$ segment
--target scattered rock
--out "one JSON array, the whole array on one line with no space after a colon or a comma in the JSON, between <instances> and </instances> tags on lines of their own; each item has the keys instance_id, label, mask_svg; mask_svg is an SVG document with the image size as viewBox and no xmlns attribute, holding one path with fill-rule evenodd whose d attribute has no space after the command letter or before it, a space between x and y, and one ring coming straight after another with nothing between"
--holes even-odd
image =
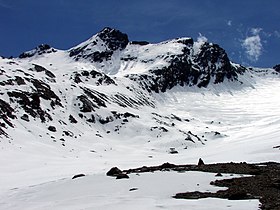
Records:
<instances>
[{"instance_id":1,"label":"scattered rock","mask_svg":"<svg viewBox=\"0 0 280 210\"><path fill-rule=\"evenodd\" d=\"M220 173L218 173L214 176L219 177L221 177L224 176Z\"/></svg>"},{"instance_id":2,"label":"scattered rock","mask_svg":"<svg viewBox=\"0 0 280 210\"><path fill-rule=\"evenodd\" d=\"M47 70L45 70L45 74L49 77L51 78L55 78L56 77L51 71Z\"/></svg>"},{"instance_id":3,"label":"scattered rock","mask_svg":"<svg viewBox=\"0 0 280 210\"><path fill-rule=\"evenodd\" d=\"M25 85L26 84L24 79L18 76L15 76L15 80L18 85Z\"/></svg>"},{"instance_id":4,"label":"scattered rock","mask_svg":"<svg viewBox=\"0 0 280 210\"><path fill-rule=\"evenodd\" d=\"M155 126L153 128L152 126L150 130L152 131L156 129L157 129L163 132L168 132L168 129L164 128L166 127L161 127Z\"/></svg>"},{"instance_id":5,"label":"scattered rock","mask_svg":"<svg viewBox=\"0 0 280 210\"><path fill-rule=\"evenodd\" d=\"M48 70L47 69L39 65L35 64L34 65L33 63L34 67L33 69L37 72L40 72ZM31 68L31 70L32 70L32 69Z\"/></svg>"},{"instance_id":6,"label":"scattered rock","mask_svg":"<svg viewBox=\"0 0 280 210\"><path fill-rule=\"evenodd\" d=\"M101 124L106 124L110 122L113 122L114 120L115 119L111 116L107 116L106 118L101 118L100 116L99 121Z\"/></svg>"},{"instance_id":7,"label":"scattered rock","mask_svg":"<svg viewBox=\"0 0 280 210\"><path fill-rule=\"evenodd\" d=\"M76 176L75 174L72 178L72 179L81 178L79 177L84 177L86 175L84 174L78 174Z\"/></svg>"},{"instance_id":8,"label":"scattered rock","mask_svg":"<svg viewBox=\"0 0 280 210\"><path fill-rule=\"evenodd\" d=\"M124 120L122 121L127 123L128 121L128 119L122 119Z\"/></svg>"},{"instance_id":9,"label":"scattered rock","mask_svg":"<svg viewBox=\"0 0 280 210\"><path fill-rule=\"evenodd\" d=\"M178 154L178 151L175 150L175 148L170 148L170 149L169 153L172 154Z\"/></svg>"},{"instance_id":10,"label":"scattered rock","mask_svg":"<svg viewBox=\"0 0 280 210\"><path fill-rule=\"evenodd\" d=\"M21 119L26 121L29 122L29 116L27 114L23 114L23 116L21 116Z\"/></svg>"},{"instance_id":11,"label":"scattered rock","mask_svg":"<svg viewBox=\"0 0 280 210\"><path fill-rule=\"evenodd\" d=\"M56 132L57 131L55 126L50 126L49 125L48 130L52 132Z\"/></svg>"},{"instance_id":12,"label":"scattered rock","mask_svg":"<svg viewBox=\"0 0 280 210\"><path fill-rule=\"evenodd\" d=\"M63 131L63 133L67 136L73 137L74 135L74 133L70 131Z\"/></svg>"},{"instance_id":13,"label":"scattered rock","mask_svg":"<svg viewBox=\"0 0 280 210\"><path fill-rule=\"evenodd\" d=\"M219 132L215 131L214 134L216 136L220 136L222 134Z\"/></svg>"}]
</instances>

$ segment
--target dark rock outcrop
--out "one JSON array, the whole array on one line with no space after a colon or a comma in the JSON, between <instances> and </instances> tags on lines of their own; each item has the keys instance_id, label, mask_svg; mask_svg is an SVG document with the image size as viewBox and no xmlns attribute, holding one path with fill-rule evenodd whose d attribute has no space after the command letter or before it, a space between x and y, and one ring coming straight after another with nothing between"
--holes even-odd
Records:
<instances>
[{"instance_id":1,"label":"dark rock outcrop","mask_svg":"<svg viewBox=\"0 0 280 210\"><path fill-rule=\"evenodd\" d=\"M105 42L109 49L114 51L118 49L121 50L122 50L126 47L129 42L127 34L125 34L121 32L118 30L107 27L100 32L99 32L97 36L98 36Z\"/></svg>"},{"instance_id":2,"label":"dark rock outcrop","mask_svg":"<svg viewBox=\"0 0 280 210\"><path fill-rule=\"evenodd\" d=\"M95 110L95 108L99 108L97 106L92 103L93 102L89 100L87 96L83 95L79 96L78 95L77 99L82 102L82 105L80 109L81 112L91 112Z\"/></svg>"},{"instance_id":3,"label":"dark rock outcrop","mask_svg":"<svg viewBox=\"0 0 280 210\"><path fill-rule=\"evenodd\" d=\"M13 123L10 121L17 118L16 117L14 114L14 110L10 105L10 104L5 101L1 99L0 100L0 136L3 135L5 135L7 138L8 134L2 129L6 129L6 124L11 127L14 127ZM1 121L2 119L2 123Z\"/></svg>"},{"instance_id":4,"label":"dark rock outcrop","mask_svg":"<svg viewBox=\"0 0 280 210\"><path fill-rule=\"evenodd\" d=\"M273 68L276 72L280 73L280 64L278 64L273 67Z\"/></svg>"},{"instance_id":5,"label":"dark rock outcrop","mask_svg":"<svg viewBox=\"0 0 280 210\"><path fill-rule=\"evenodd\" d=\"M52 132L56 132L57 130L55 126L50 126L49 125L48 130Z\"/></svg>"},{"instance_id":6,"label":"dark rock outcrop","mask_svg":"<svg viewBox=\"0 0 280 210\"><path fill-rule=\"evenodd\" d=\"M199 157L198 166L200 166L205 165L203 160L200 158Z\"/></svg>"},{"instance_id":7,"label":"dark rock outcrop","mask_svg":"<svg viewBox=\"0 0 280 210\"><path fill-rule=\"evenodd\" d=\"M113 176L117 177L119 175L124 173L119 169L120 168L114 167L110 169L106 174L108 176Z\"/></svg>"},{"instance_id":8,"label":"dark rock outcrop","mask_svg":"<svg viewBox=\"0 0 280 210\"><path fill-rule=\"evenodd\" d=\"M8 96L9 96L12 103L17 103L22 107L25 112L35 118L38 117L40 118L43 123L44 121L45 123L46 119L52 120L51 116L44 110L40 107L40 98L38 94L36 93L31 93L23 91L9 91L11 92L7 92Z\"/></svg>"},{"instance_id":9,"label":"dark rock outcrop","mask_svg":"<svg viewBox=\"0 0 280 210\"><path fill-rule=\"evenodd\" d=\"M70 123L76 124L78 121L71 115L69 115L69 119Z\"/></svg>"},{"instance_id":10,"label":"dark rock outcrop","mask_svg":"<svg viewBox=\"0 0 280 210\"><path fill-rule=\"evenodd\" d=\"M74 79L75 84L76 83L80 83L86 81L84 80L95 79L93 80L97 86L104 85L111 85L109 84L117 85L115 81L110 77L104 73L95 71L96 70L93 70L89 72L87 71L83 71L80 73L76 72L75 71L73 76L71 76L71 79Z\"/></svg>"},{"instance_id":11,"label":"dark rock outcrop","mask_svg":"<svg viewBox=\"0 0 280 210\"><path fill-rule=\"evenodd\" d=\"M238 75L245 72L246 68L241 66L237 67L232 65L225 51L220 46L216 44L206 43L201 46L200 52L196 55L191 54L192 50L193 40L190 39L177 40L185 45L182 54L176 55L171 55L171 59L169 65L160 69L150 70L151 75L128 75L129 78L140 83L142 87L150 91L153 91L157 93L166 91L178 85L183 86L190 86L207 87L209 83L211 78L213 78L215 84L221 83L226 79L233 81L238 80Z\"/></svg>"},{"instance_id":12,"label":"dark rock outcrop","mask_svg":"<svg viewBox=\"0 0 280 210\"><path fill-rule=\"evenodd\" d=\"M51 45L46 44L42 44L38 46L33 50L26 52L23 53L19 55L19 58L27 58L32 57L37 54L37 55L41 55L47 53L51 53L56 52L58 51L50 46Z\"/></svg>"},{"instance_id":13,"label":"dark rock outcrop","mask_svg":"<svg viewBox=\"0 0 280 210\"><path fill-rule=\"evenodd\" d=\"M30 120L29 121L29 116L27 114L23 114L23 116L21 116L21 119L26 121L29 122Z\"/></svg>"},{"instance_id":14,"label":"dark rock outcrop","mask_svg":"<svg viewBox=\"0 0 280 210\"><path fill-rule=\"evenodd\" d=\"M167 164L167 169L168 169L182 173L188 171L196 171L217 173L238 174L243 174L254 175L252 176L240 176L239 178L225 179L220 178L217 180L210 182L211 185L228 188L225 190L219 190L215 193L207 192L198 192L200 191L178 193L172 197L178 199L189 199L216 198L234 200L255 199L259 199L261 203L260 209L265 210L280 210L280 164L273 162L250 164L244 162L238 163L234 163L229 163L204 164L200 166L196 165L181 165ZM123 172L127 174L136 173L142 173L159 171L163 171L162 165L158 166L149 166L151 167L144 166L139 168L124 170Z\"/></svg>"},{"instance_id":15,"label":"dark rock outcrop","mask_svg":"<svg viewBox=\"0 0 280 210\"><path fill-rule=\"evenodd\" d=\"M76 176L75 174L72 178L72 179L81 178L79 177L84 177L86 175L84 174L78 174Z\"/></svg>"},{"instance_id":16,"label":"dark rock outcrop","mask_svg":"<svg viewBox=\"0 0 280 210\"><path fill-rule=\"evenodd\" d=\"M106 174L108 176L112 176L117 178L115 179L129 179L129 176L121 170L119 168L115 167L111 168Z\"/></svg>"},{"instance_id":17,"label":"dark rock outcrop","mask_svg":"<svg viewBox=\"0 0 280 210\"><path fill-rule=\"evenodd\" d=\"M128 44L129 43L128 36L118 30L107 27L97 34L95 39L93 38L92 38L84 43L84 45L74 48L69 51L69 55L70 57L74 57L75 60L79 60L82 58L86 59L93 62L100 62L100 63L105 60L110 60L112 55L113 55L114 51L119 50L123 50ZM96 44L97 46L98 38L99 38L104 42L106 50L101 51L97 48L95 49Z\"/></svg>"},{"instance_id":18,"label":"dark rock outcrop","mask_svg":"<svg viewBox=\"0 0 280 210\"><path fill-rule=\"evenodd\" d=\"M131 41L130 43L134 45L141 45L142 46L150 44L148 41Z\"/></svg>"}]
</instances>

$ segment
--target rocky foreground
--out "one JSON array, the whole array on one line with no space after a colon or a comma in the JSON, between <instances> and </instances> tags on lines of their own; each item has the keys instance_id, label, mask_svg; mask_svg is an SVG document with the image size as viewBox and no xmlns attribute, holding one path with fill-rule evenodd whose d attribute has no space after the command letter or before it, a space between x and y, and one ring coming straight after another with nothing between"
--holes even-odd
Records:
<instances>
[{"instance_id":1,"label":"rocky foreground","mask_svg":"<svg viewBox=\"0 0 280 210\"><path fill-rule=\"evenodd\" d=\"M129 178L129 174L134 173L140 173L160 171L167 171L171 170L179 172L192 171L199 171L217 173L216 176L223 176L223 173L250 175L238 178L219 180L213 181L209 184L221 187L227 187L227 190L220 190L215 193L207 192L182 192L172 196L176 199L196 199L212 197L224 199L236 200L253 199L259 199L261 203L260 209L265 210L280 210L280 163L271 162L252 164L248 164L244 162L238 163L226 163L206 164L200 159L198 165L178 165L167 163L157 166L153 166L149 167L145 166L139 168L124 170L122 171L116 167L111 169L107 174L109 176L115 176L119 179L125 178Z\"/></svg>"}]
</instances>

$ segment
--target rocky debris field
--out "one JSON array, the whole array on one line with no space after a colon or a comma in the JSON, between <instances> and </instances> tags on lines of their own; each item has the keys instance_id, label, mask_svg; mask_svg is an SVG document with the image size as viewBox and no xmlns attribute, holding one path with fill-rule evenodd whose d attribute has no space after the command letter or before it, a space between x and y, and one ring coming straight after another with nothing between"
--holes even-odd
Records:
<instances>
[{"instance_id":1,"label":"rocky debris field","mask_svg":"<svg viewBox=\"0 0 280 210\"><path fill-rule=\"evenodd\" d=\"M165 163L161 165L148 167L144 166L139 168L124 170L123 171L115 167L113 175L111 175L112 169L106 175L120 177L125 174L127 179L129 174L136 173L140 173L160 171L176 171L182 173L188 171L197 171L217 173L216 177L222 177L224 173L231 174L251 175L249 176L244 176L237 178L217 180L213 180L210 184L220 187L227 187L227 190L220 190L215 193L207 192L201 192L197 191L193 192L180 192L172 197L176 199L187 199L216 198L234 200L255 199L259 199L261 203L260 209L265 210L280 210L280 163L272 162L249 164L245 162L237 163L232 162L228 163L204 164L204 162L200 159L197 165L177 165L169 163Z\"/></svg>"}]
</instances>

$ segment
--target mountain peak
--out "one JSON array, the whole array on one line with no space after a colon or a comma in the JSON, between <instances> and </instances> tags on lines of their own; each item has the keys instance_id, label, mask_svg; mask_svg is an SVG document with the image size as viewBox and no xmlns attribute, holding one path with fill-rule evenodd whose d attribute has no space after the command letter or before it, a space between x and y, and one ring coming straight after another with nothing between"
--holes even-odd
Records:
<instances>
[{"instance_id":1,"label":"mountain peak","mask_svg":"<svg viewBox=\"0 0 280 210\"><path fill-rule=\"evenodd\" d=\"M40 45L39 45L34 49L30 51L24 52L18 56L20 57L18 58L24 58L33 57L35 55L42 55L42 54L55 52L58 51L49 45L47 44L42 44Z\"/></svg>"},{"instance_id":2,"label":"mountain peak","mask_svg":"<svg viewBox=\"0 0 280 210\"><path fill-rule=\"evenodd\" d=\"M102 31L97 34L98 37L105 42L110 50L115 50L119 49L121 50L125 48L129 42L128 37L128 35L118 30L110 28L111 27L105 27Z\"/></svg>"},{"instance_id":3,"label":"mountain peak","mask_svg":"<svg viewBox=\"0 0 280 210\"><path fill-rule=\"evenodd\" d=\"M69 51L70 53L70 57L74 57L76 61L81 59L82 58L86 59L92 62L101 62L105 60L109 60L115 51L125 49L129 42L127 34L122 33L118 30L107 27L104 28L104 29L89 39L75 47L70 49Z\"/></svg>"}]
</instances>

